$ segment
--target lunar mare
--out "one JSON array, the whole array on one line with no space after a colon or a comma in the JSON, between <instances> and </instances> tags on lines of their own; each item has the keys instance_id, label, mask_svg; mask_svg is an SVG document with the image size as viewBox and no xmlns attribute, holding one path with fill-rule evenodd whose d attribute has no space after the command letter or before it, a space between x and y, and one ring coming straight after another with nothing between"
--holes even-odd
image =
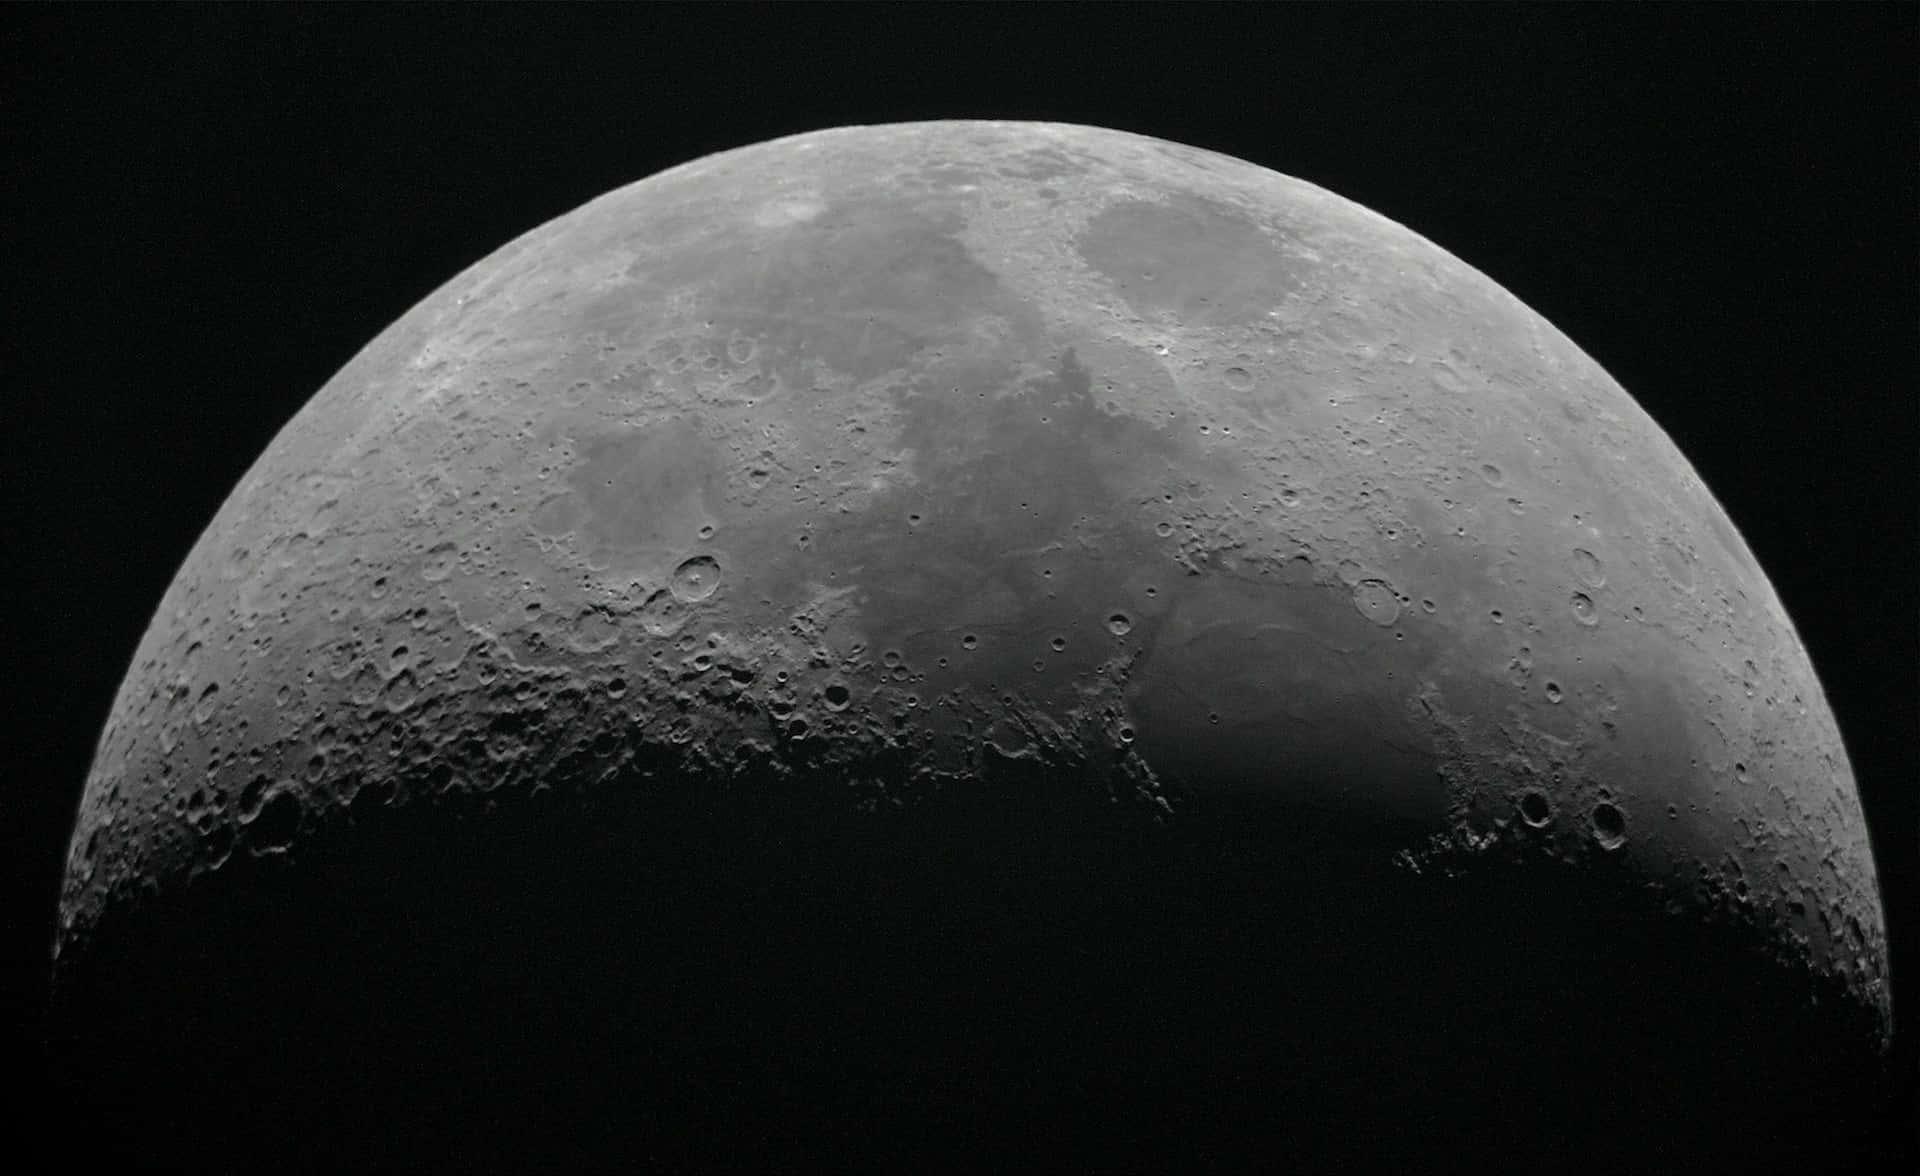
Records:
<instances>
[{"instance_id":1,"label":"lunar mare","mask_svg":"<svg viewBox=\"0 0 1920 1176\"><path fill-rule=\"evenodd\" d=\"M1481 273L1409 230L1316 186L1214 153L1115 131L1046 123L942 122L828 130L718 153L613 191L509 243L436 290L356 355L282 430L211 521L163 598L111 710L78 812L62 891L58 953L64 967L151 904L249 870L297 877L308 849L439 806L499 822L555 792L660 813L746 787L858 823L976 798L1015 808L1044 793L1150 843L1220 812L1282 813L1260 835L1279 853L1318 854L1330 828L1356 831L1367 858L1411 888L1467 877L1597 878L1679 927L1734 928L1773 962L1858 1011L1881 1047L1890 1022L1884 925L1868 837L1845 750L1805 650L1755 557L1671 439L1587 354ZM1044 921L1058 876L1020 892L1005 919ZM1341 934L1370 943L1366 914Z\"/></svg>"}]
</instances>

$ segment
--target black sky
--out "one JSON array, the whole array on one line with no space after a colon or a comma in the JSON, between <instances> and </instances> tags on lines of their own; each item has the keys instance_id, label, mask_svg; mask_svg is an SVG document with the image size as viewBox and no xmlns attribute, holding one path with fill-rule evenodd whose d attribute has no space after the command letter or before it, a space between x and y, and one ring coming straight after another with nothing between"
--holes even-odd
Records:
<instances>
[{"instance_id":1,"label":"black sky","mask_svg":"<svg viewBox=\"0 0 1920 1176\"><path fill-rule=\"evenodd\" d=\"M7 575L21 595L7 632L15 727L0 806L7 1055L37 1067L32 1044L64 841L100 725L154 605L203 526L273 434L362 345L442 281L512 237L609 189L712 151L830 125L943 117L1035 118L1107 125L1207 147L1313 181L1407 225L1487 273L1594 355L1673 436L1750 542L1794 618L1840 722L1872 826L1892 928L1905 1072L1920 1050L1920 851L1915 446L1920 314L1920 9L1907 5L1841 6L902 6L343 7L10 6L0 13L0 273L6 296L0 339ZM27 1106L66 1123L73 1108Z\"/></svg>"}]
</instances>

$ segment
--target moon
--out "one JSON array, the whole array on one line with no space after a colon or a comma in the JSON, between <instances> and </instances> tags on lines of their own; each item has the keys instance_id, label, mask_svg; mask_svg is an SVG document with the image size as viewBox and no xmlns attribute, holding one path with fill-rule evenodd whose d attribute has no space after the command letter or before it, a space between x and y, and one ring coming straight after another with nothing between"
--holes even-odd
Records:
<instances>
[{"instance_id":1,"label":"moon","mask_svg":"<svg viewBox=\"0 0 1920 1176\"><path fill-rule=\"evenodd\" d=\"M1270 1163L1796 1164L1833 1156L1865 1105L1890 1033L1886 935L1873 857L1846 753L1808 655L1755 556L1672 440L1589 355L1483 274L1410 230L1317 186L1220 154L1120 131L1053 123L949 121L835 128L718 153L615 190L510 242L441 286L367 345L280 431L205 529L154 613L102 732L73 833L60 905L56 1002L76 1080L165 1151L286 1163L520 1163L616 1156L713 1163Z\"/></svg>"}]
</instances>

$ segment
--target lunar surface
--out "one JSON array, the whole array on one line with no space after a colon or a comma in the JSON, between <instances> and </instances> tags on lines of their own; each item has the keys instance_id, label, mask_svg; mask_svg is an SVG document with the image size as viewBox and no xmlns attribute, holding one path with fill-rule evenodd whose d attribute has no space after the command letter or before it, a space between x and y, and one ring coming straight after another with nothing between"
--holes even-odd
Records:
<instances>
[{"instance_id":1,"label":"lunar surface","mask_svg":"<svg viewBox=\"0 0 1920 1176\"><path fill-rule=\"evenodd\" d=\"M1848 759L1808 657L1755 556L1672 441L1586 353L1484 275L1416 234L1324 189L1216 153L1090 126L962 121L839 128L718 153L611 192L508 243L431 294L358 353L281 431L206 528L158 607L101 734L71 840L56 948L56 1026L104 1125L205 1164L546 1163L623 1155L672 1163L1215 1165L1782 1166L1838 1156L1873 1090L1891 1022L1881 897Z\"/></svg>"}]
</instances>

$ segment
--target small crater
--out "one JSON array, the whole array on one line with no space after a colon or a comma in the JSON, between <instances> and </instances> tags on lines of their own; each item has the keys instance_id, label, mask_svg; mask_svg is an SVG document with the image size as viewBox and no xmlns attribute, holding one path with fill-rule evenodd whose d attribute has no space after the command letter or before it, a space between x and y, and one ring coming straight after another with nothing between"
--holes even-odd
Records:
<instances>
[{"instance_id":1,"label":"small crater","mask_svg":"<svg viewBox=\"0 0 1920 1176\"><path fill-rule=\"evenodd\" d=\"M217 684L209 683L201 692L192 712L192 722L197 727L204 727L217 708L219 689Z\"/></svg>"},{"instance_id":2,"label":"small crater","mask_svg":"<svg viewBox=\"0 0 1920 1176\"><path fill-rule=\"evenodd\" d=\"M840 683L834 683L827 686L823 693L824 702L828 709L836 712L845 710L850 703L851 695L848 687Z\"/></svg>"},{"instance_id":3,"label":"small crater","mask_svg":"<svg viewBox=\"0 0 1920 1176\"><path fill-rule=\"evenodd\" d=\"M1693 558L1672 540L1662 539L1658 545L1657 551L1659 560L1674 583L1684 591L1693 592L1695 585Z\"/></svg>"},{"instance_id":4,"label":"small crater","mask_svg":"<svg viewBox=\"0 0 1920 1176\"><path fill-rule=\"evenodd\" d=\"M1031 744L1031 740L1027 732L1016 722L1003 718L995 722L989 729L987 741L992 747L1004 755L1016 756L1028 750Z\"/></svg>"},{"instance_id":5,"label":"small crater","mask_svg":"<svg viewBox=\"0 0 1920 1176\"><path fill-rule=\"evenodd\" d=\"M1062 636L1056 635L1051 639L1050 644L1051 649L1056 653L1064 651L1067 645L1066 639Z\"/></svg>"},{"instance_id":6,"label":"small crater","mask_svg":"<svg viewBox=\"0 0 1920 1176\"><path fill-rule=\"evenodd\" d=\"M586 512L580 500L571 493L563 493L548 499L537 508L530 517L529 524L538 534L552 538L569 533L582 522Z\"/></svg>"},{"instance_id":7,"label":"small crater","mask_svg":"<svg viewBox=\"0 0 1920 1176\"><path fill-rule=\"evenodd\" d=\"M1534 664L1530 647L1522 644L1507 665L1510 681L1517 686L1525 686Z\"/></svg>"},{"instance_id":8,"label":"small crater","mask_svg":"<svg viewBox=\"0 0 1920 1176\"><path fill-rule=\"evenodd\" d=\"M1599 619L1596 607L1591 597L1582 592L1574 592L1570 599L1570 607L1577 622L1585 626L1591 627L1597 625Z\"/></svg>"},{"instance_id":9,"label":"small crater","mask_svg":"<svg viewBox=\"0 0 1920 1176\"><path fill-rule=\"evenodd\" d=\"M1561 687L1557 682L1549 681L1544 684L1545 695L1549 703L1558 704L1562 701L1564 695Z\"/></svg>"},{"instance_id":10,"label":"small crater","mask_svg":"<svg viewBox=\"0 0 1920 1176\"><path fill-rule=\"evenodd\" d=\"M203 835L202 858L204 869L216 870L222 867L230 858L235 836L233 826L209 816L203 824L196 826ZM72 915L68 914L62 918L70 921ZM89 851L93 837L89 837Z\"/></svg>"},{"instance_id":11,"label":"small crater","mask_svg":"<svg viewBox=\"0 0 1920 1176\"><path fill-rule=\"evenodd\" d=\"M237 799L236 814L241 823L250 823L258 814L270 780L264 775L256 775L244 785Z\"/></svg>"},{"instance_id":12,"label":"small crater","mask_svg":"<svg viewBox=\"0 0 1920 1176\"><path fill-rule=\"evenodd\" d=\"M969 633L962 636L961 641L962 648L971 651L978 647L978 639L975 634Z\"/></svg>"},{"instance_id":13,"label":"small crater","mask_svg":"<svg viewBox=\"0 0 1920 1176\"><path fill-rule=\"evenodd\" d=\"M416 678L411 669L404 669L387 681L382 690L382 703L390 713L399 713L405 711L417 700L420 692Z\"/></svg>"},{"instance_id":14,"label":"small crater","mask_svg":"<svg viewBox=\"0 0 1920 1176\"><path fill-rule=\"evenodd\" d=\"M276 852L285 849L292 841L297 832L301 816L301 803L296 793L290 789L283 789L276 792L262 805L254 819L246 826L246 839L255 850L261 852Z\"/></svg>"},{"instance_id":15,"label":"small crater","mask_svg":"<svg viewBox=\"0 0 1920 1176\"><path fill-rule=\"evenodd\" d=\"M1595 839L1604 850L1613 851L1619 849L1626 841L1626 821L1623 811L1612 803L1603 801L1594 807L1591 814L1592 829Z\"/></svg>"},{"instance_id":16,"label":"small crater","mask_svg":"<svg viewBox=\"0 0 1920 1176\"><path fill-rule=\"evenodd\" d=\"M1537 790L1530 790L1522 796L1520 803L1520 812L1525 823L1534 828L1542 828L1550 822L1552 815L1551 806L1545 794Z\"/></svg>"},{"instance_id":17,"label":"small crater","mask_svg":"<svg viewBox=\"0 0 1920 1176\"><path fill-rule=\"evenodd\" d=\"M1572 565L1574 573L1581 582L1590 588L1599 588L1605 584L1605 575L1599 558L1590 550L1583 548L1574 548L1572 552Z\"/></svg>"},{"instance_id":18,"label":"small crater","mask_svg":"<svg viewBox=\"0 0 1920 1176\"><path fill-rule=\"evenodd\" d=\"M457 545L449 541L444 541L433 546L428 552L421 571L422 578L429 582L441 582L449 577L457 564L459 553Z\"/></svg>"},{"instance_id":19,"label":"small crater","mask_svg":"<svg viewBox=\"0 0 1920 1176\"><path fill-rule=\"evenodd\" d=\"M1383 627L1390 627L1398 618L1401 606L1398 594L1386 582L1376 579L1367 579L1356 585L1352 598L1355 608L1367 619Z\"/></svg>"},{"instance_id":20,"label":"small crater","mask_svg":"<svg viewBox=\"0 0 1920 1176\"><path fill-rule=\"evenodd\" d=\"M1237 391L1245 391L1251 389L1253 382L1253 377L1247 369L1237 366L1226 368L1223 374L1225 383L1231 388Z\"/></svg>"},{"instance_id":21,"label":"small crater","mask_svg":"<svg viewBox=\"0 0 1920 1176\"><path fill-rule=\"evenodd\" d=\"M1499 466L1492 463L1484 463L1479 468L1479 473L1482 478L1489 486L1497 488L1502 487L1506 484L1506 476Z\"/></svg>"},{"instance_id":22,"label":"small crater","mask_svg":"<svg viewBox=\"0 0 1920 1176\"><path fill-rule=\"evenodd\" d=\"M683 561L674 571L671 578L671 591L678 600L690 603L705 600L713 594L720 582L720 567L717 561L709 556L696 556Z\"/></svg>"},{"instance_id":23,"label":"small crater","mask_svg":"<svg viewBox=\"0 0 1920 1176\"><path fill-rule=\"evenodd\" d=\"M587 653L597 652L616 644L620 639L620 630L613 618L605 609L591 604L577 611L572 620L567 642L576 652Z\"/></svg>"},{"instance_id":24,"label":"small crater","mask_svg":"<svg viewBox=\"0 0 1920 1176\"><path fill-rule=\"evenodd\" d=\"M1124 613L1117 612L1110 615L1107 620L1107 625L1109 632L1116 636L1126 636L1132 628L1132 622L1128 615Z\"/></svg>"},{"instance_id":25,"label":"small crater","mask_svg":"<svg viewBox=\"0 0 1920 1176\"><path fill-rule=\"evenodd\" d=\"M675 635L684 625L688 615L681 609L679 599L667 589L658 589L648 596L635 616L649 635L659 637Z\"/></svg>"},{"instance_id":26,"label":"small crater","mask_svg":"<svg viewBox=\"0 0 1920 1176\"><path fill-rule=\"evenodd\" d=\"M1430 364L1430 378L1434 385L1444 392L1457 394L1468 390L1469 385L1458 372L1446 363L1437 361Z\"/></svg>"}]
</instances>

